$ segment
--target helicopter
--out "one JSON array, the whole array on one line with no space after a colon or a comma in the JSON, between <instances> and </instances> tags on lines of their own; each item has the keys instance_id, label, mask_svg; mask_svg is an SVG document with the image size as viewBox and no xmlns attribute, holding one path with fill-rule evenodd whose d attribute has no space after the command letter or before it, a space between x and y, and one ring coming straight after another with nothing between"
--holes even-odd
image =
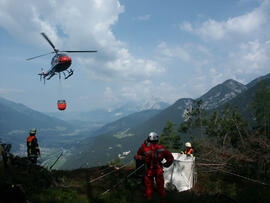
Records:
<instances>
[{"instance_id":1,"label":"helicopter","mask_svg":"<svg viewBox=\"0 0 270 203\"><path fill-rule=\"evenodd\" d=\"M78 51L62 50L56 49L54 45L45 33L42 32L41 34L51 46L52 47L54 51L50 52L51 53L44 54L26 59L27 61L40 57L55 53L51 61L51 66L50 68L46 73L42 67L42 72L38 74L40 76L40 80L44 79L44 85L45 83L45 78L48 76L47 80L51 79L52 77L58 73L59 77L60 80L61 78L61 73L63 73L65 79L67 79L71 76L72 76L74 71L70 68L71 69L67 69L71 66L72 61L70 57L66 54L64 53L84 53L91 52L89 53L97 52L97 50L82 51ZM67 76L66 74L67 72Z\"/></svg>"}]
</instances>

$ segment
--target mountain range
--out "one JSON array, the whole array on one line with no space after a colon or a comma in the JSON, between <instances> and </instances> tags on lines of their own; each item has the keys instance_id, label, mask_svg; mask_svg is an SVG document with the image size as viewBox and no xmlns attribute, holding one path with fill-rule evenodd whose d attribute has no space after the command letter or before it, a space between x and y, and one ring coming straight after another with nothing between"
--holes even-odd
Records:
<instances>
[{"instance_id":1,"label":"mountain range","mask_svg":"<svg viewBox=\"0 0 270 203\"><path fill-rule=\"evenodd\" d=\"M85 134L79 132L74 125L67 122L34 110L22 104L11 101L4 98L0 97L0 142L12 144L11 152L18 155L22 156L26 156L26 139L29 135L29 131L32 127L37 129L37 136L42 154L42 161L44 161L53 154L58 153L59 150L70 149L78 140L82 139Z\"/></svg>"},{"instance_id":2,"label":"mountain range","mask_svg":"<svg viewBox=\"0 0 270 203\"><path fill-rule=\"evenodd\" d=\"M152 98L151 100L147 100L142 102L130 102L123 104L118 107L114 108L102 109L95 109L90 111L82 112L63 112L64 116L60 114L57 112L52 112L46 113L50 116L52 116L66 121L71 123L75 123L78 126L86 127L89 129L97 129L106 124L115 121L131 114L145 110L159 110L164 109L169 106L169 104L161 101L159 98Z\"/></svg>"},{"instance_id":3,"label":"mountain range","mask_svg":"<svg viewBox=\"0 0 270 203\"><path fill-rule=\"evenodd\" d=\"M33 110L22 104L10 101L0 97L0 138L3 142L7 142L13 144L13 150L25 151L25 142L29 129L33 127L38 128L38 137L40 144L47 153L51 154L63 149L66 151L63 168L77 168L83 166L93 166L106 164L116 158L124 152L131 150L130 156L123 160L131 159L138 148L149 132L154 131L161 133L163 128L168 120L170 120L178 125L184 121L184 115L186 111L196 99L188 98L181 98L171 105L161 102L157 99L153 99L149 102L138 104L132 103L128 103L118 108L108 110L100 109L94 111L70 114L69 116L64 116L65 121L43 113ZM240 111L248 118L252 116L251 112L248 109L254 93L257 87L258 82L264 80L268 85L270 82L270 74L257 78L245 85L231 79L217 85L198 98L203 101L203 108L210 111L221 108L227 103L234 106L238 106ZM185 141L185 136L181 136L182 141ZM63 118L62 114L59 118Z\"/></svg>"},{"instance_id":4,"label":"mountain range","mask_svg":"<svg viewBox=\"0 0 270 203\"><path fill-rule=\"evenodd\" d=\"M26 106L22 104L11 101L4 98L0 97L0 134L10 133L10 131L15 130L23 130L35 127L40 129L44 129L65 128L70 128L70 124L62 120L52 117L31 109Z\"/></svg>"},{"instance_id":5,"label":"mountain range","mask_svg":"<svg viewBox=\"0 0 270 203\"><path fill-rule=\"evenodd\" d=\"M127 126L123 125L116 130L99 132L100 133L89 145L85 139L84 143L84 147L78 147L72 154L64 165L63 168L77 168L83 166L92 166L105 164L118 157L119 154L131 150L130 154L124 161L131 160L133 155L135 154L140 145L147 136L149 132L154 131L160 134L167 121L170 120L178 125L184 121L184 114L187 108L191 106L194 100L190 98L181 98L174 103L174 104L159 112L143 122L132 126ZM196 100L202 99L204 108L209 111L224 107L224 105L228 103L233 106L238 106L240 111L242 112L246 111L256 90L258 82L264 80L267 84L270 83L270 74L257 78L246 85L240 83L231 79L224 82L212 88ZM186 137L182 136L182 141L185 141ZM113 123L116 124L121 121L119 120ZM123 117L122 121L129 118ZM103 126L108 129L110 127ZM249 113L247 116L251 116Z\"/></svg>"},{"instance_id":6,"label":"mountain range","mask_svg":"<svg viewBox=\"0 0 270 203\"><path fill-rule=\"evenodd\" d=\"M129 103L118 108L107 110L99 109L89 112L75 113L57 112L48 115L34 110L20 103L14 102L4 98L0 97L0 141L6 143L12 144L12 153L18 154L24 156L26 152L25 140L29 133L29 129L33 127L37 129L37 136L43 156L42 162L46 162L46 159L53 159L61 150L66 152L67 155L76 145L81 144L82 139L87 138L88 145L92 141L94 136L103 133L114 130L120 129L124 126L131 127L136 124L144 121L156 114L160 110L155 110L169 105L159 101L149 104L145 103L141 104ZM138 116L135 112L139 109L146 109L150 108ZM121 118L131 113L135 114L127 119L121 119ZM119 122L115 123L113 121L118 119L120 118ZM110 123L110 124L101 129L106 123Z\"/></svg>"}]
</instances>

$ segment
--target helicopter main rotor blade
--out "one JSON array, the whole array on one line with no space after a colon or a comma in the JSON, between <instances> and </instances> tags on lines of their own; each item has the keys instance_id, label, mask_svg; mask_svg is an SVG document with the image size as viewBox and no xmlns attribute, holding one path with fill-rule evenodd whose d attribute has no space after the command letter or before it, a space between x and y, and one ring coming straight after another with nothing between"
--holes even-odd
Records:
<instances>
[{"instance_id":1,"label":"helicopter main rotor blade","mask_svg":"<svg viewBox=\"0 0 270 203\"><path fill-rule=\"evenodd\" d=\"M52 53L55 53L53 52L49 52L51 53L44 54L37 56L26 59L27 61L40 57L48 55Z\"/></svg>"},{"instance_id":2,"label":"helicopter main rotor blade","mask_svg":"<svg viewBox=\"0 0 270 203\"><path fill-rule=\"evenodd\" d=\"M52 47L57 54L58 51L55 47L54 45L50 40L45 33L42 32L41 34L48 42Z\"/></svg>"},{"instance_id":3,"label":"helicopter main rotor blade","mask_svg":"<svg viewBox=\"0 0 270 203\"><path fill-rule=\"evenodd\" d=\"M58 51L61 52L74 53L85 53L89 52L90 53L97 52L97 50L90 50L88 51Z\"/></svg>"}]
</instances>

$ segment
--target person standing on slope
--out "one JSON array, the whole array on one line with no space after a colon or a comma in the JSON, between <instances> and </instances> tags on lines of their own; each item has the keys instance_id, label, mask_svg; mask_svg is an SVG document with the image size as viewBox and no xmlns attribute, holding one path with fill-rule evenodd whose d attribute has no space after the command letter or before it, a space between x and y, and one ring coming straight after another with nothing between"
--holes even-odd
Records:
<instances>
[{"instance_id":1,"label":"person standing on slope","mask_svg":"<svg viewBox=\"0 0 270 203\"><path fill-rule=\"evenodd\" d=\"M27 138L27 151L28 159L34 164L38 163L37 162L38 155L39 157L40 155L40 150L39 148L37 139L35 135L36 135L36 130L37 129L33 128L31 129L29 134L30 134Z\"/></svg>"},{"instance_id":2,"label":"person standing on slope","mask_svg":"<svg viewBox=\"0 0 270 203\"><path fill-rule=\"evenodd\" d=\"M158 144L158 137L157 133L153 132L151 132L148 137L147 142L144 142L138 151L136 157L136 159L141 159L141 161L144 157L144 162L146 167L145 180L145 195L147 199L152 199L152 192L153 188L154 180L155 179L157 186L158 192L160 196L162 199L166 196L164 188L164 184L163 167L168 167L173 163L174 159L172 155L166 148L161 145ZM163 165L162 161L164 158L166 161Z\"/></svg>"},{"instance_id":3,"label":"person standing on slope","mask_svg":"<svg viewBox=\"0 0 270 203\"><path fill-rule=\"evenodd\" d=\"M193 156L194 152L194 149L192 147L190 142L186 142L185 145L186 149L185 147L184 153L183 151L180 153L185 154L189 157L193 157L194 155Z\"/></svg>"}]
</instances>

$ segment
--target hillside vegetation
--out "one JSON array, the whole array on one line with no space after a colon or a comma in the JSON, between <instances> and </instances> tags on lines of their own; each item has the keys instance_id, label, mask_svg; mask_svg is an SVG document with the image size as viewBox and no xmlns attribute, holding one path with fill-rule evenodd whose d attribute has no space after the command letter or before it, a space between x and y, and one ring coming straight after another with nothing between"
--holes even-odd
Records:
<instances>
[{"instance_id":1,"label":"hillside vegetation","mask_svg":"<svg viewBox=\"0 0 270 203\"><path fill-rule=\"evenodd\" d=\"M144 199L144 186L140 178L135 175L128 177L134 170L131 165L116 171L113 167L105 166L90 168L71 170L73 171L49 171L46 169L38 166L34 167L27 167L23 164L19 165L10 165L6 170L0 162L0 172L1 178L0 185L1 193L0 191L1 198L5 202L16 202L18 203L27 201L33 203L63 203L61 202L73 203L77 202L82 203L116 203L159 202L159 198L156 191L151 202ZM198 178L195 187L188 191L179 193L174 190L167 190L166 202L170 202L175 203L184 201L193 202L269 202L270 198L270 188L260 184L247 181L243 179L220 173L208 173L198 170ZM89 181L108 173L113 171L113 173L92 183ZM197 168L201 167L198 164Z\"/></svg>"},{"instance_id":2,"label":"hillside vegetation","mask_svg":"<svg viewBox=\"0 0 270 203\"><path fill-rule=\"evenodd\" d=\"M68 157L67 162L63 165L63 169L72 169L81 167L86 165L91 166L104 165L116 158L119 154L130 150L131 152L130 157L127 157L127 162L136 153L143 140L145 139L149 132L154 131L160 134L167 122L169 120L176 124L177 128L185 120L184 115L186 112L192 105L194 101L202 100L201 106L209 116L214 110L222 111L227 103L233 106L237 106L240 113L248 120L251 116L251 111L249 106L252 99L251 95L255 94L255 91L259 81L264 80L268 82L270 75L266 75L266 76L258 78L246 85L244 85L234 80L228 80L212 88L196 100L189 98L184 98L177 100L174 104L163 110L144 119L139 119L140 122L131 122L135 125L126 125L124 121L128 122L130 118L126 117L114 122L114 125L118 126L117 130L109 130L112 128L106 128L106 131L97 132L95 139L90 144L86 139L83 141L81 146L79 145L73 150L72 155ZM178 133L183 143L190 139L189 135L184 133ZM122 139L118 139L120 134ZM198 129L193 129L197 132ZM192 136L197 136L196 133Z\"/></svg>"},{"instance_id":3,"label":"hillside vegetation","mask_svg":"<svg viewBox=\"0 0 270 203\"><path fill-rule=\"evenodd\" d=\"M221 105L214 109L208 109L200 99L189 102L192 108L187 108L184 112L182 123L174 120L167 120L161 129L160 143L171 151L179 151L186 140L190 140L195 150L197 182L191 190L179 193L173 189L167 191L166 202L179 202L183 201L194 202L270 202L270 92L270 78L263 78L258 82ZM39 166L32 166L23 159L9 164L7 168L0 164L1 186L2 197L25 199L31 202L119 202L127 203L134 202L144 202L144 186L140 177L135 174L131 175L134 170L134 162L124 166L120 159L117 159L109 165L98 162L100 157L92 157L93 163L102 166L87 168L81 168L69 171L60 170L56 171L51 171ZM103 141L111 145L116 139L123 141L118 144L125 144L129 147L142 140L137 140L140 136L121 137L105 136ZM102 139L99 144L99 152L108 157L111 149L102 148ZM152 202L158 202L159 198L155 192ZM126 160L132 160L132 155L128 155ZM94 154L84 154L90 156ZM130 130L126 132L135 132Z\"/></svg>"}]
</instances>

